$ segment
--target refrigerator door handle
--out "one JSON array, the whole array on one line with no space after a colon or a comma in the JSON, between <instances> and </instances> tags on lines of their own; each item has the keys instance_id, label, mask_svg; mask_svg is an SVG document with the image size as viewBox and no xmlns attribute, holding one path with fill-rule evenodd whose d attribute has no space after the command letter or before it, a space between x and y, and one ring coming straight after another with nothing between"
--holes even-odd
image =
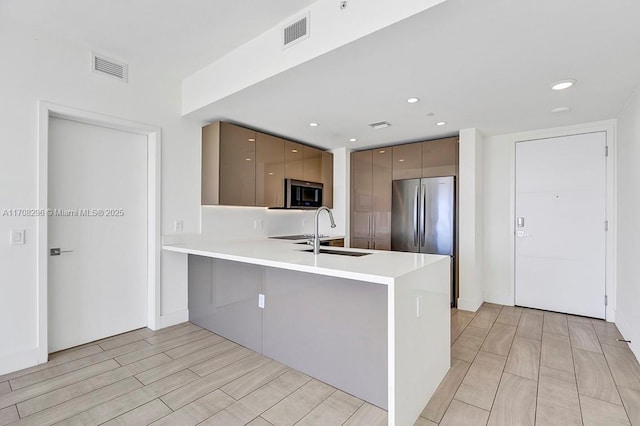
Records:
<instances>
[{"instance_id":1,"label":"refrigerator door handle","mask_svg":"<svg viewBox=\"0 0 640 426\"><path fill-rule=\"evenodd\" d=\"M419 201L419 186L417 185L415 186L414 195L415 204L414 211L413 225L414 237L414 244L415 246L419 246L419 238L418 215L418 211L420 202Z\"/></svg>"},{"instance_id":2,"label":"refrigerator door handle","mask_svg":"<svg viewBox=\"0 0 640 426\"><path fill-rule=\"evenodd\" d=\"M426 212L426 185L422 184L421 198L420 213L421 213L420 222L421 230L420 235L421 247L424 247L426 243L426 219L427 221Z\"/></svg>"}]
</instances>

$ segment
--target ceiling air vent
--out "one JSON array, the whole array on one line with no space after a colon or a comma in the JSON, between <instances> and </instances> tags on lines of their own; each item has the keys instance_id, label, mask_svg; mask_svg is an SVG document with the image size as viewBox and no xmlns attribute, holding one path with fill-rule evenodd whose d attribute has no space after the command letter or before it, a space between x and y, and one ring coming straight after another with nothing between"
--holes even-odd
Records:
<instances>
[{"instance_id":1,"label":"ceiling air vent","mask_svg":"<svg viewBox=\"0 0 640 426\"><path fill-rule=\"evenodd\" d=\"M129 81L128 80L128 67L126 64L110 59L98 54L92 53L92 71L100 74L109 76L125 82Z\"/></svg>"},{"instance_id":2,"label":"ceiling air vent","mask_svg":"<svg viewBox=\"0 0 640 426\"><path fill-rule=\"evenodd\" d=\"M382 129L385 128L389 127L392 125L390 123L385 121L381 121L381 122L370 123L369 126L376 130Z\"/></svg>"},{"instance_id":3,"label":"ceiling air vent","mask_svg":"<svg viewBox=\"0 0 640 426\"><path fill-rule=\"evenodd\" d=\"M309 30L309 26L310 18L308 13L303 17L298 19L294 22L288 25L283 28L283 48L287 48L309 37L310 33Z\"/></svg>"}]
</instances>

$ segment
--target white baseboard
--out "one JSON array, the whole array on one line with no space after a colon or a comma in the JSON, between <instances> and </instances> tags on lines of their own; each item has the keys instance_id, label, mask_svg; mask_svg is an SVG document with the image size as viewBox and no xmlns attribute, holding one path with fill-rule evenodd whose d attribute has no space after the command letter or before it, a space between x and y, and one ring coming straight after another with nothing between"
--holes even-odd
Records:
<instances>
[{"instance_id":1,"label":"white baseboard","mask_svg":"<svg viewBox=\"0 0 640 426\"><path fill-rule=\"evenodd\" d=\"M482 304L484 302L481 300L476 300L470 299L458 298L457 308L461 310L476 312Z\"/></svg>"},{"instance_id":2,"label":"white baseboard","mask_svg":"<svg viewBox=\"0 0 640 426\"><path fill-rule=\"evenodd\" d=\"M37 365L39 352L37 348L36 348L26 350L9 354L0 355L0 375L2 375L20 370Z\"/></svg>"},{"instance_id":3,"label":"white baseboard","mask_svg":"<svg viewBox=\"0 0 640 426\"><path fill-rule=\"evenodd\" d=\"M160 329L168 327L174 325L186 322L189 320L189 313L188 309L183 310L160 316L160 322L159 327Z\"/></svg>"},{"instance_id":4,"label":"white baseboard","mask_svg":"<svg viewBox=\"0 0 640 426\"><path fill-rule=\"evenodd\" d=\"M620 318L620 315L618 315L618 319L615 323L618 329L621 333L623 335L624 339L631 340L632 343L628 345L635 356L640 362L640 344L636 338L634 331L633 333L634 328L630 326L630 325L624 318Z\"/></svg>"},{"instance_id":5,"label":"white baseboard","mask_svg":"<svg viewBox=\"0 0 640 426\"><path fill-rule=\"evenodd\" d=\"M500 294L486 294L485 292L484 297L484 301L486 302L503 305L508 306L514 306L514 300L513 296L504 295Z\"/></svg>"}]
</instances>

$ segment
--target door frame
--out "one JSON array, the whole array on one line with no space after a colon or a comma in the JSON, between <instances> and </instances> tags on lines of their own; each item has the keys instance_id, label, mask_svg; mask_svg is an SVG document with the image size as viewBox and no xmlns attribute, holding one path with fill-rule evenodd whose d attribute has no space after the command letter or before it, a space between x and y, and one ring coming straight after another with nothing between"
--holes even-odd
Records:
<instances>
[{"instance_id":1,"label":"door frame","mask_svg":"<svg viewBox=\"0 0 640 426\"><path fill-rule=\"evenodd\" d=\"M599 122L521 133L515 135L512 146L511 189L511 196L510 205L511 211L510 238L511 294L512 304L515 304L515 246L516 242L515 231L515 222L516 218L515 205L516 191L515 178L516 164L515 147L517 143L542 139L570 136L591 133L604 132L606 136L606 145L608 149L608 155L606 159L606 218L608 225L605 242L605 290L608 297L608 303L605 310L605 320L611 322L615 322L616 298L616 273L615 269L616 257L616 233L617 229L616 198L617 187L616 182L616 172L615 168L617 155L616 144L616 120L608 120Z\"/></svg>"},{"instance_id":2,"label":"door frame","mask_svg":"<svg viewBox=\"0 0 640 426\"><path fill-rule=\"evenodd\" d=\"M37 329L38 363L48 362L48 218L46 214L48 206L48 176L49 124L50 118L61 118L87 124L110 128L146 136L147 142L147 326L154 330L160 328L160 266L161 232L161 131L160 127L140 123L43 101L38 102L37 178L37 210L44 213L37 217Z\"/></svg>"}]
</instances>

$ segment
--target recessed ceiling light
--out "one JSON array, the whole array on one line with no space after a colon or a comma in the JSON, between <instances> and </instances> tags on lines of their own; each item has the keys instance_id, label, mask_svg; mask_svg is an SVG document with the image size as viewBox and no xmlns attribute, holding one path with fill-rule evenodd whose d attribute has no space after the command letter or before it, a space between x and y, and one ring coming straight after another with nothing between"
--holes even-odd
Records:
<instances>
[{"instance_id":1,"label":"recessed ceiling light","mask_svg":"<svg viewBox=\"0 0 640 426\"><path fill-rule=\"evenodd\" d=\"M380 150L379 153L381 154L385 153L385 150Z\"/></svg>"},{"instance_id":2,"label":"recessed ceiling light","mask_svg":"<svg viewBox=\"0 0 640 426\"><path fill-rule=\"evenodd\" d=\"M248 141L251 142L255 142L255 138L249 138Z\"/></svg>"},{"instance_id":3,"label":"recessed ceiling light","mask_svg":"<svg viewBox=\"0 0 640 426\"><path fill-rule=\"evenodd\" d=\"M551 87L552 90L563 90L571 87L576 83L576 79L566 79L564 80L558 81L552 84Z\"/></svg>"},{"instance_id":4,"label":"recessed ceiling light","mask_svg":"<svg viewBox=\"0 0 640 426\"><path fill-rule=\"evenodd\" d=\"M308 124L310 125L308 126L315 127L319 126L320 125L316 122L312 122Z\"/></svg>"},{"instance_id":5,"label":"recessed ceiling light","mask_svg":"<svg viewBox=\"0 0 640 426\"><path fill-rule=\"evenodd\" d=\"M275 174L273 172L269 172L268 174L269 176L273 176Z\"/></svg>"},{"instance_id":6,"label":"recessed ceiling light","mask_svg":"<svg viewBox=\"0 0 640 426\"><path fill-rule=\"evenodd\" d=\"M447 123L443 121L439 121L441 122L437 122L436 125L437 126L443 126Z\"/></svg>"},{"instance_id":7,"label":"recessed ceiling light","mask_svg":"<svg viewBox=\"0 0 640 426\"><path fill-rule=\"evenodd\" d=\"M562 107L558 107L551 110L552 113L568 112L572 109L569 107L564 106Z\"/></svg>"},{"instance_id":8,"label":"recessed ceiling light","mask_svg":"<svg viewBox=\"0 0 640 426\"><path fill-rule=\"evenodd\" d=\"M358 140L355 138L350 138L349 141L351 142L355 142Z\"/></svg>"},{"instance_id":9,"label":"recessed ceiling light","mask_svg":"<svg viewBox=\"0 0 640 426\"><path fill-rule=\"evenodd\" d=\"M296 149L292 149L291 152L296 153L299 151Z\"/></svg>"},{"instance_id":10,"label":"recessed ceiling light","mask_svg":"<svg viewBox=\"0 0 640 426\"><path fill-rule=\"evenodd\" d=\"M421 100L417 97L410 97L412 98L408 98L407 101L409 103L413 103L411 104L419 102Z\"/></svg>"},{"instance_id":11,"label":"recessed ceiling light","mask_svg":"<svg viewBox=\"0 0 640 426\"><path fill-rule=\"evenodd\" d=\"M406 160L402 159L397 160L400 162L404 162Z\"/></svg>"},{"instance_id":12,"label":"recessed ceiling light","mask_svg":"<svg viewBox=\"0 0 640 426\"><path fill-rule=\"evenodd\" d=\"M245 158L246 161L250 161L253 159L249 158Z\"/></svg>"}]
</instances>

